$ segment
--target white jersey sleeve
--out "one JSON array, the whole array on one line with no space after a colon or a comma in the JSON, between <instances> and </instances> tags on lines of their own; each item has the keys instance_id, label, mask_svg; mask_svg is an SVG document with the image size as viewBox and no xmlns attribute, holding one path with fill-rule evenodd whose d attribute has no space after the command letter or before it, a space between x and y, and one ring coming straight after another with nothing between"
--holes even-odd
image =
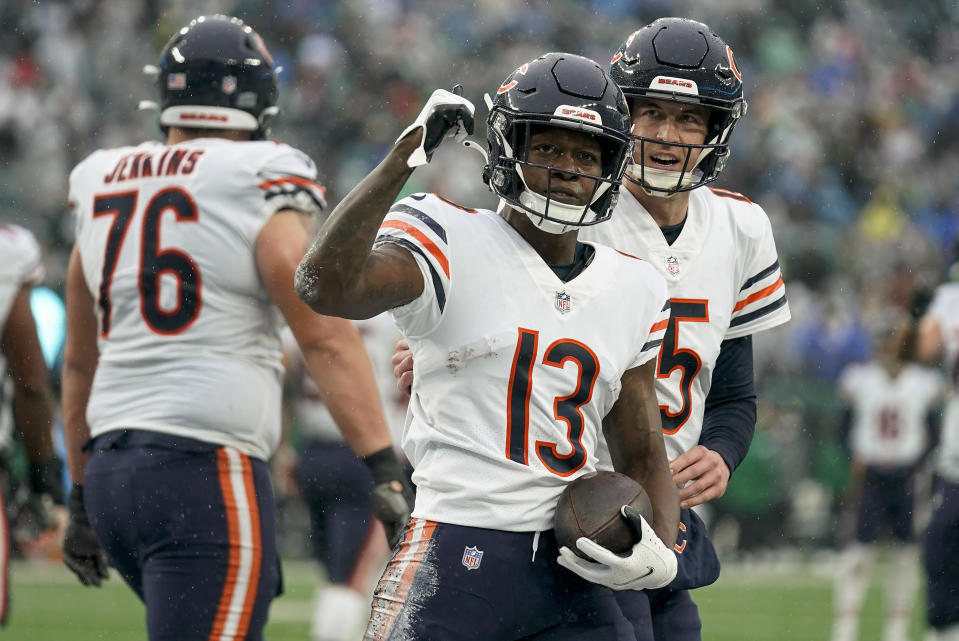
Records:
<instances>
[{"instance_id":1,"label":"white jersey sleeve","mask_svg":"<svg viewBox=\"0 0 959 641\"><path fill-rule=\"evenodd\" d=\"M451 278L448 254L449 248L446 230L441 222L439 211L444 206L457 207L436 197L420 193L406 197L393 205L381 226L375 244L393 243L405 248L413 255L423 275L424 289L417 299L391 312L395 320L404 327L404 332L409 336L424 336L438 323L444 311L449 290L451 286Z\"/></svg>"},{"instance_id":2,"label":"white jersey sleeve","mask_svg":"<svg viewBox=\"0 0 959 641\"><path fill-rule=\"evenodd\" d=\"M936 457L936 468L938 473L954 482L959 483L959 386L957 386L956 365L959 361L959 283L945 283L938 287L926 315L936 320L939 324L943 340L943 360L952 378L950 389L942 423L941 434Z\"/></svg>"},{"instance_id":3,"label":"white jersey sleeve","mask_svg":"<svg viewBox=\"0 0 959 641\"><path fill-rule=\"evenodd\" d=\"M4 327L14 299L21 288L25 285L34 285L42 280L44 273L39 246L33 234L21 226L4 224L0 226L0 298L0 333Z\"/></svg>"},{"instance_id":4,"label":"white jersey sleeve","mask_svg":"<svg viewBox=\"0 0 959 641\"><path fill-rule=\"evenodd\" d=\"M264 193L264 210L268 216L283 209L293 209L315 217L326 207L326 189L316 181L317 174L315 165L309 157L301 151L285 145L279 145L257 174L260 179L258 186Z\"/></svg>"},{"instance_id":5,"label":"white jersey sleeve","mask_svg":"<svg viewBox=\"0 0 959 641\"><path fill-rule=\"evenodd\" d=\"M785 287L780 267L771 225L767 216L759 205L750 203L749 207L740 208L739 214L742 219L737 221L742 234L743 245L740 249L744 257L744 269L729 324L726 340L749 335L787 322L790 316Z\"/></svg>"}]
</instances>

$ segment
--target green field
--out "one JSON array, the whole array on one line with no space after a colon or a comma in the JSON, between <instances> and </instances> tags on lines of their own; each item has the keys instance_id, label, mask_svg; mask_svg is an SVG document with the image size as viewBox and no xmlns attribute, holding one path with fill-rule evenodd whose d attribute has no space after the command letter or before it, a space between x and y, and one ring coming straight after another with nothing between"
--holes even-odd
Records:
<instances>
[{"instance_id":1,"label":"green field","mask_svg":"<svg viewBox=\"0 0 959 641\"><path fill-rule=\"evenodd\" d=\"M831 606L831 583L823 574L800 567L746 572L734 566L726 569L718 584L695 592L704 623L704 641L828 641ZM115 574L101 589L82 587L67 570L56 564L16 562L11 567L12 612L8 628L2 631L3 641L145 641L143 607ZM284 562L286 594L273 603L266 636L269 641L308 641L308 626L315 576L311 564L299 561ZM881 622L881 597L875 576L864 611L862 639L878 639ZM912 641L921 640L921 604L917 603L913 618Z\"/></svg>"}]
</instances>

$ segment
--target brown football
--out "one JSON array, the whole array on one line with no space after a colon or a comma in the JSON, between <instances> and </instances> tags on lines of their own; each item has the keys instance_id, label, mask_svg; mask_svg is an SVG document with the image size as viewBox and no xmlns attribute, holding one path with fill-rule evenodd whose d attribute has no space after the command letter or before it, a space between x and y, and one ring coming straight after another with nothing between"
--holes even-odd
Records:
<instances>
[{"instance_id":1,"label":"brown football","mask_svg":"<svg viewBox=\"0 0 959 641\"><path fill-rule=\"evenodd\" d=\"M585 474L568 484L558 501L555 518L555 535L560 546L566 545L576 554L585 558L574 543L580 537L585 537L616 553L626 553L637 541L630 527L619 511L622 505L632 505L648 522L652 521L652 508L648 495L640 484L624 474L608 471Z\"/></svg>"}]
</instances>

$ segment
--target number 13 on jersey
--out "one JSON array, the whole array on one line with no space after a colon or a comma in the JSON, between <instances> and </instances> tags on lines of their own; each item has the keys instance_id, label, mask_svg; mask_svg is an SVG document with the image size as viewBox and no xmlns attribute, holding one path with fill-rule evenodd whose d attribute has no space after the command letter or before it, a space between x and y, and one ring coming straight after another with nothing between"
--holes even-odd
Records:
<instances>
[{"instance_id":1,"label":"number 13 on jersey","mask_svg":"<svg viewBox=\"0 0 959 641\"><path fill-rule=\"evenodd\" d=\"M572 450L567 454L559 454L557 444L543 441L536 441L534 451L541 462L549 471L560 476L569 476L586 464L587 452L582 440L585 420L580 408L590 400L599 372L599 359L588 346L572 339L559 339L550 344L543 353L542 364L563 369L569 360L574 363L578 371L577 384L569 395L555 397L553 404L555 420L567 423L567 442ZM505 453L507 458L523 465L529 465L529 433L530 399L534 382L533 373L539 350L538 345L539 331L519 327L517 343L512 363L507 396L507 435Z\"/></svg>"}]
</instances>

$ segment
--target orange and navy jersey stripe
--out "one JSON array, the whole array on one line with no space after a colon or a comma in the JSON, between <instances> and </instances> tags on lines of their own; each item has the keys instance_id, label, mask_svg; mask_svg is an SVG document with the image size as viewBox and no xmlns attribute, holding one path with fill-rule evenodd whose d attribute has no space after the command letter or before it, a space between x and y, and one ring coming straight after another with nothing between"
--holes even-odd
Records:
<instances>
[{"instance_id":1,"label":"orange and navy jersey stripe","mask_svg":"<svg viewBox=\"0 0 959 641\"><path fill-rule=\"evenodd\" d=\"M723 197L730 198L746 203L751 204L751 201L745 196L740 193L718 188L713 187L709 187L710 191L711 191L718 196Z\"/></svg>"},{"instance_id":2,"label":"orange and navy jersey stripe","mask_svg":"<svg viewBox=\"0 0 959 641\"><path fill-rule=\"evenodd\" d=\"M256 599L263 559L263 549L259 508L255 492L252 466L249 457L233 448L225 447L217 450L217 462L220 484L225 504L230 545L229 564L213 625L208 641L229 641L246 638Z\"/></svg>"},{"instance_id":3,"label":"orange and navy jersey stripe","mask_svg":"<svg viewBox=\"0 0 959 641\"><path fill-rule=\"evenodd\" d=\"M671 301L667 300L650 328L648 337L642 348L643 355L649 352L658 353L660 346L663 341L668 325L671 307Z\"/></svg>"},{"instance_id":4,"label":"orange and navy jersey stripe","mask_svg":"<svg viewBox=\"0 0 959 641\"><path fill-rule=\"evenodd\" d=\"M440 312L444 311L451 276L449 258L449 245L446 230L434 214L426 212L436 206L435 201L428 208L422 201L427 198L427 194L414 194L393 205L380 228L375 244L387 242L397 244L418 255L424 259L429 268L432 282Z\"/></svg>"},{"instance_id":5,"label":"orange and navy jersey stripe","mask_svg":"<svg viewBox=\"0 0 959 641\"><path fill-rule=\"evenodd\" d=\"M306 196L313 204L315 208L321 211L326 208L326 190L324 186L311 179L294 175L281 175L260 182L258 187L265 192L264 196L267 201L278 198L285 199L294 198L302 194Z\"/></svg>"},{"instance_id":6,"label":"orange and navy jersey stripe","mask_svg":"<svg viewBox=\"0 0 959 641\"><path fill-rule=\"evenodd\" d=\"M730 323L731 328L754 322L764 318L775 312L787 304L785 288L778 260L747 279L741 287L733 311Z\"/></svg>"}]
</instances>

